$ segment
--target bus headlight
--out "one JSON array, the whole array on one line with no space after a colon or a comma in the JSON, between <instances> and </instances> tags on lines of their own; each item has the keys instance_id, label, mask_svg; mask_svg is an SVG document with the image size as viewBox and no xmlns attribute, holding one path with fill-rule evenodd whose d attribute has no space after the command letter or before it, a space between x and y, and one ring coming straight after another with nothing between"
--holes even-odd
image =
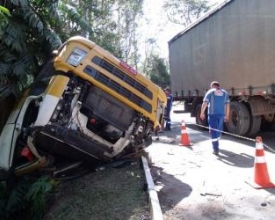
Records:
<instances>
[{"instance_id":1,"label":"bus headlight","mask_svg":"<svg viewBox=\"0 0 275 220\"><path fill-rule=\"evenodd\" d=\"M67 60L67 63L71 64L73 66L78 66L82 59L86 56L87 52L79 48L75 48L70 55Z\"/></svg>"}]
</instances>

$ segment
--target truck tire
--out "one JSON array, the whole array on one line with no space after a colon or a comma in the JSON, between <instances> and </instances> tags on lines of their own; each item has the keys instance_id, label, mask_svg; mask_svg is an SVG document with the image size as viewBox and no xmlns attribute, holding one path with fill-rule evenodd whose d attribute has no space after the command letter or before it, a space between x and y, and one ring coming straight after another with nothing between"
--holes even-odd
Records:
<instances>
[{"instance_id":1,"label":"truck tire","mask_svg":"<svg viewBox=\"0 0 275 220\"><path fill-rule=\"evenodd\" d=\"M248 110L244 103L233 101L230 105L230 115L229 122L225 124L227 129L229 133L231 133L239 135L244 135L248 132L250 124L250 115Z\"/></svg>"},{"instance_id":2,"label":"truck tire","mask_svg":"<svg viewBox=\"0 0 275 220\"><path fill-rule=\"evenodd\" d=\"M261 125L261 117L259 116L254 116L250 115L250 124L249 129L246 135L247 136L251 137L252 136L256 134L260 129Z\"/></svg>"},{"instance_id":3,"label":"truck tire","mask_svg":"<svg viewBox=\"0 0 275 220\"><path fill-rule=\"evenodd\" d=\"M198 104L195 109L196 124L197 124L199 129L202 130L208 130L208 118L207 111L206 109L205 116L206 117L205 120L202 121L200 117L201 108L202 104Z\"/></svg>"}]
</instances>

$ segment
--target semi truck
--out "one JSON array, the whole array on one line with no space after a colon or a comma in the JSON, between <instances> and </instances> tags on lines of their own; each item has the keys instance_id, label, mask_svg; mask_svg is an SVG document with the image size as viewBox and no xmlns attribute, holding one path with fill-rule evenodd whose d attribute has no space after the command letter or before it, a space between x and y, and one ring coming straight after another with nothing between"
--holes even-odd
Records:
<instances>
[{"instance_id":1,"label":"semi truck","mask_svg":"<svg viewBox=\"0 0 275 220\"><path fill-rule=\"evenodd\" d=\"M200 114L201 106L205 92L209 89L210 81L218 81L222 87L228 91L230 98L230 105L231 109L229 122L225 124L225 128L229 133L246 136L253 136L264 127L274 128L275 100L275 45L274 41L275 31L275 0L227 0L215 8L181 32L176 35L168 42L169 52L169 61L171 77L171 87L175 101L183 101L185 111L190 112L192 116L196 118L196 122L200 127L207 126L207 122L200 120Z\"/></svg>"}]
</instances>

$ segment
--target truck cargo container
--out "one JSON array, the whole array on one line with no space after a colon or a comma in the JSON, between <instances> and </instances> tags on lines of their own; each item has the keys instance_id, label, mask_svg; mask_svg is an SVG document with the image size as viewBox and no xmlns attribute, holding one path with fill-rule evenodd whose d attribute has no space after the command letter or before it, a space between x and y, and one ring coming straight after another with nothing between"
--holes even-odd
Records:
<instances>
[{"instance_id":1,"label":"truck cargo container","mask_svg":"<svg viewBox=\"0 0 275 220\"><path fill-rule=\"evenodd\" d=\"M204 94L209 88L210 83L215 80L220 82L222 88L226 89L230 96L230 103L231 109L229 122L225 124L227 131L239 135L252 136L256 134L261 128L263 124L274 126L275 100L275 18L274 14L275 8L275 0L228 0L218 6L203 17L172 38L168 43L169 47L169 59L171 75L171 86L174 96L175 101L184 101L184 106L186 111L196 118L196 123L200 125L206 125L206 122L200 120L200 110Z\"/></svg>"}]
</instances>

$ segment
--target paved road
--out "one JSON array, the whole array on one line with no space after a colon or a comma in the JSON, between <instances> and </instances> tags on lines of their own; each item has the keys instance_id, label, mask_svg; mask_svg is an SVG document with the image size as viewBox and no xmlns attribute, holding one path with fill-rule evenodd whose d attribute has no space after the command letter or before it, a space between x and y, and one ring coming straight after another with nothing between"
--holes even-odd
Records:
<instances>
[{"instance_id":1,"label":"paved road","mask_svg":"<svg viewBox=\"0 0 275 220\"><path fill-rule=\"evenodd\" d=\"M275 188L267 189L255 189L246 182L253 182L254 176L255 143L253 140L239 139L225 134L220 142L220 156L213 155L208 132L197 129L194 125L194 119L190 118L188 114L176 114L172 113L172 131L161 134L160 139L155 139L153 144L147 149L151 158L152 163L151 172L155 182L163 214L165 220L193 220L228 219L236 220L240 219L275 220ZM265 149L265 158L267 162L268 173L271 181L275 184L275 154ZM180 133L182 120L186 121L188 137L192 145L191 147L179 146L181 135ZM258 134L265 137L262 140L275 150L275 136L273 132Z\"/></svg>"}]
</instances>

